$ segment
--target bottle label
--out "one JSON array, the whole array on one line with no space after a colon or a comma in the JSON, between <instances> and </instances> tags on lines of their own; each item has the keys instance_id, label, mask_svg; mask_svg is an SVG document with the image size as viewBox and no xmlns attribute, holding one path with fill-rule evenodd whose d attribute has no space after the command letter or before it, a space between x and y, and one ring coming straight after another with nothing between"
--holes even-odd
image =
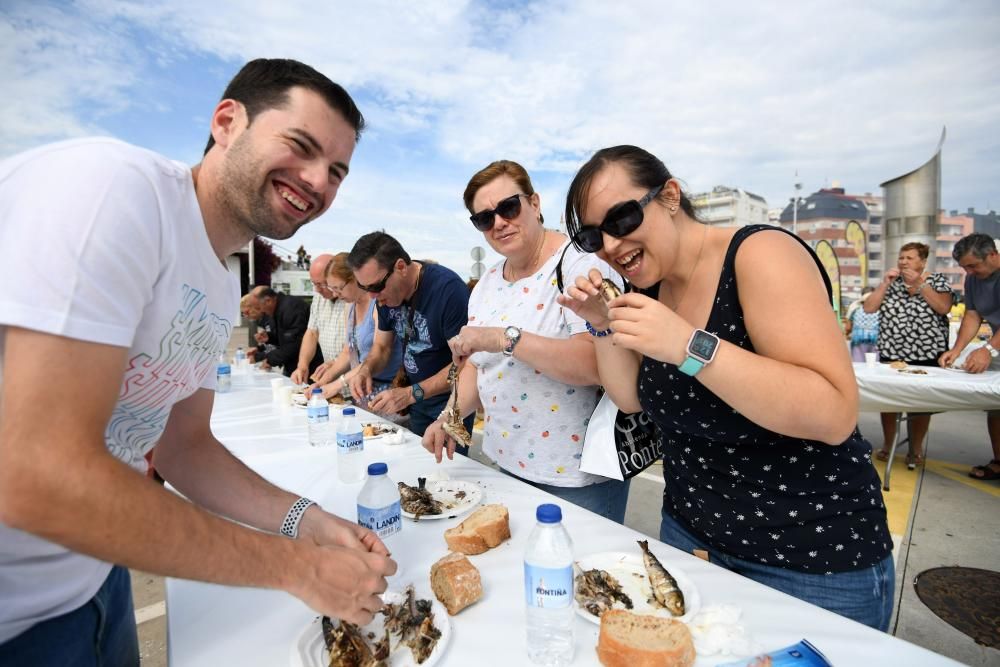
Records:
<instances>
[{"instance_id":1,"label":"bottle label","mask_svg":"<svg viewBox=\"0 0 1000 667\"><path fill-rule=\"evenodd\" d=\"M357 432L355 433L338 433L336 437L338 449L340 454L353 453L359 453L364 451L364 444L363 433Z\"/></svg>"},{"instance_id":2,"label":"bottle label","mask_svg":"<svg viewBox=\"0 0 1000 667\"><path fill-rule=\"evenodd\" d=\"M368 508L358 503L357 509L359 525L363 526L377 533L380 538L384 539L401 531L402 524L400 502L396 501L386 507L376 508Z\"/></svg>"},{"instance_id":3,"label":"bottle label","mask_svg":"<svg viewBox=\"0 0 1000 667\"><path fill-rule=\"evenodd\" d=\"M328 405L313 405L307 404L307 419L310 424L314 424L327 423L329 420L329 410Z\"/></svg>"},{"instance_id":4,"label":"bottle label","mask_svg":"<svg viewBox=\"0 0 1000 667\"><path fill-rule=\"evenodd\" d=\"M526 603L530 607L551 609L564 608L570 605L573 595L573 570L571 564L561 568L547 568L537 566L524 562Z\"/></svg>"}]
</instances>

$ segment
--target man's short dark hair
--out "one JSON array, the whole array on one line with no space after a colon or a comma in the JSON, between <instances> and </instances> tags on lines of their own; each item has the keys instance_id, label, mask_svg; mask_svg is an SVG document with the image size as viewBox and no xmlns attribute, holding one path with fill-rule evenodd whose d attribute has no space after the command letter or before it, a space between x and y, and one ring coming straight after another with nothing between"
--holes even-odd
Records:
<instances>
[{"instance_id":1,"label":"man's short dark hair","mask_svg":"<svg viewBox=\"0 0 1000 667\"><path fill-rule=\"evenodd\" d=\"M387 270L393 266L398 259L403 259L406 264L410 264L412 259L395 238L383 231L377 231L364 235L358 239L349 254L347 262L352 271L357 271L369 261L374 258L379 267Z\"/></svg>"},{"instance_id":2,"label":"man's short dark hair","mask_svg":"<svg viewBox=\"0 0 1000 667\"><path fill-rule=\"evenodd\" d=\"M259 289L256 295L258 299L271 298L277 298L278 294L275 290L268 286L264 286Z\"/></svg>"},{"instance_id":3,"label":"man's short dark hair","mask_svg":"<svg viewBox=\"0 0 1000 667\"><path fill-rule=\"evenodd\" d=\"M958 262L971 252L976 258L981 260L986 258L992 252L997 252L996 245L992 237L983 233L972 233L962 238L955 243L952 254L954 260Z\"/></svg>"},{"instance_id":4,"label":"man's short dark hair","mask_svg":"<svg viewBox=\"0 0 1000 667\"><path fill-rule=\"evenodd\" d=\"M221 99L234 99L245 107L249 125L260 112L286 106L289 98L288 91L294 87L304 87L322 96L330 107L339 112L355 131L356 139L360 139L365 123L363 116L353 100L344 88L310 66L291 59L255 59L243 66L226 88ZM210 134L205 151L206 155L216 142Z\"/></svg>"}]
</instances>

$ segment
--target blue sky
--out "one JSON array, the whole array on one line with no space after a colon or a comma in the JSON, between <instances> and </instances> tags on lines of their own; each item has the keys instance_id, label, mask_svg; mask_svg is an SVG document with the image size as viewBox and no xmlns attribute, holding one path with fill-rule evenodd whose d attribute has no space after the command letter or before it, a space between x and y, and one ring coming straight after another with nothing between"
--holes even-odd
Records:
<instances>
[{"instance_id":1,"label":"blue sky","mask_svg":"<svg viewBox=\"0 0 1000 667\"><path fill-rule=\"evenodd\" d=\"M228 80L246 60L256 57L294 57L316 67L349 89L369 121L342 192L328 213L280 245L287 248L349 250L358 234L382 228L397 236L414 257L434 257L467 278L472 246L487 244L469 223L460 198L469 176L493 159L521 161L531 173L549 226L557 226L569 181L581 163L599 147L635 143L657 154L692 192L723 184L759 193L775 208L789 201L796 171L806 193L839 181L850 193L879 192L879 183L912 170L930 157L945 124L942 205L947 209L1000 209L1000 6L995 2L692 2L576 0L545 2L341 2L127 1L93 0L73 3L3 0L0 17L0 158L49 141L78 136L109 134L194 165L207 138L208 118Z\"/></svg>"}]
</instances>

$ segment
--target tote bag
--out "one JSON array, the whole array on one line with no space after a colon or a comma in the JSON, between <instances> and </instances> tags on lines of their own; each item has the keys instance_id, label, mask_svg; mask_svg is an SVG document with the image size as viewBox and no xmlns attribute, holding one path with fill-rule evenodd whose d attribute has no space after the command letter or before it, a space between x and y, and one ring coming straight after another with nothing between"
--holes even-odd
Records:
<instances>
[{"instance_id":1,"label":"tote bag","mask_svg":"<svg viewBox=\"0 0 1000 667\"><path fill-rule=\"evenodd\" d=\"M598 403L589 421L585 437L580 466L581 471L623 481L629 479L650 466L662 456L659 433L655 424L644 412L627 413L620 410L605 392ZM562 263L568 244L556 267L557 287L563 292Z\"/></svg>"}]
</instances>

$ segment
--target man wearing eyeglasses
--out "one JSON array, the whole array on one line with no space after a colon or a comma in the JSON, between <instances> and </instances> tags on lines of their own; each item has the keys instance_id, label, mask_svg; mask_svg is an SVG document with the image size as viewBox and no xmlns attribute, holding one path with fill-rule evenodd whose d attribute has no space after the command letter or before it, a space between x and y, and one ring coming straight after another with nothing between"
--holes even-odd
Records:
<instances>
[{"instance_id":1,"label":"man wearing eyeglasses","mask_svg":"<svg viewBox=\"0 0 1000 667\"><path fill-rule=\"evenodd\" d=\"M373 386L372 377L384 368L395 340L400 340L403 347L403 367L409 385L380 392L368 405L373 412L393 414L409 408L411 431L422 436L427 427L437 418L444 408L450 393L447 377L452 357L447 341L458 333L467 322L469 291L464 281L453 271L435 263L413 261L396 239L384 232L373 232L358 239L347 260L359 287L373 295L378 304L378 327L371 351L350 381L351 394L357 399L369 395ZM466 427L471 432L474 414L466 420Z\"/></svg>"},{"instance_id":2,"label":"man wearing eyeglasses","mask_svg":"<svg viewBox=\"0 0 1000 667\"><path fill-rule=\"evenodd\" d=\"M313 375L318 375L330 362L313 365L314 359L318 352L321 359L334 360L346 344L346 305L327 285L324 276L327 267L333 258L333 254L323 253L312 260L309 270L310 279L316 293L310 305L309 318L305 334L302 339L296 368L291 374L291 380L297 384L307 383Z\"/></svg>"}]
</instances>

